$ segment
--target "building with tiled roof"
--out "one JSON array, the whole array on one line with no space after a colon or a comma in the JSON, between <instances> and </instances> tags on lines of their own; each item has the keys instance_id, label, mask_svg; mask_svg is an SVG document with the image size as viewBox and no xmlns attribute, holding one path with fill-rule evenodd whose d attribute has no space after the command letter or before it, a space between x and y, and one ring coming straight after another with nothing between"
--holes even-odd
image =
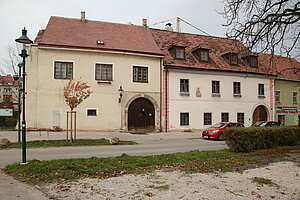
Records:
<instances>
[{"instance_id":1,"label":"building with tiled roof","mask_svg":"<svg viewBox=\"0 0 300 200\"><path fill-rule=\"evenodd\" d=\"M151 29L154 38L164 55L163 67L164 65L163 82L162 113L164 121L164 130L172 130L201 129L206 128L218 122L240 122L248 126L257 121L270 120L274 120L274 93L274 84L277 74L269 65L261 62L261 58L259 54L248 51L245 46L238 41L225 38L195 34L181 33L164 30Z\"/></svg>"},{"instance_id":2,"label":"building with tiled roof","mask_svg":"<svg viewBox=\"0 0 300 200\"><path fill-rule=\"evenodd\" d=\"M91 96L76 108L77 113L78 129L87 130L116 130L136 132L203 129L217 122L240 122L248 126L257 121L279 119L274 111L279 108L275 102L276 83L280 80L288 80L298 84L299 78L297 68L299 64L296 60L277 56L249 52L245 46L238 41L225 38L195 34L181 33L165 30L150 29L143 19L143 26L87 20L83 12L81 19L75 19L59 17L51 17L45 30L39 32L32 47L28 58L27 105L28 114L27 119L29 128L61 128L66 129L66 113L68 109L63 96L63 89L69 80L73 79L87 82L93 92Z\"/></svg>"},{"instance_id":3,"label":"building with tiled roof","mask_svg":"<svg viewBox=\"0 0 300 200\"><path fill-rule=\"evenodd\" d=\"M300 126L300 63L296 60L292 58L289 58L276 55L264 54L259 54L260 63L261 62L270 67L271 70L275 71L277 76L275 80L274 92L275 110L275 120L280 122L282 125L295 126Z\"/></svg>"},{"instance_id":4,"label":"building with tiled roof","mask_svg":"<svg viewBox=\"0 0 300 200\"><path fill-rule=\"evenodd\" d=\"M162 53L148 31L145 27L128 24L122 24L106 22L81 19L77 19L58 17L52 16L50 19L46 29L43 33L38 42L39 46L47 46L63 48L83 49L92 50L119 52L134 53L153 55L162 55Z\"/></svg>"},{"instance_id":5,"label":"building with tiled roof","mask_svg":"<svg viewBox=\"0 0 300 200\"><path fill-rule=\"evenodd\" d=\"M81 18L77 19L58 17L51 17L45 30L40 31L31 48L30 55L27 59L28 64L27 99L27 117L28 127L33 129L46 128L50 129L57 128L66 129L66 113L69 109L64 101L63 90L70 79L87 82L93 93L75 109L77 113L77 129L82 130L115 130L139 132L160 130L160 85L162 52L153 39L147 27L90 20L86 19L83 12Z\"/></svg>"},{"instance_id":6,"label":"building with tiled roof","mask_svg":"<svg viewBox=\"0 0 300 200\"><path fill-rule=\"evenodd\" d=\"M11 101L12 103L17 104L18 96L18 81L15 81L12 76L0 76L0 103L7 101Z\"/></svg>"}]
</instances>

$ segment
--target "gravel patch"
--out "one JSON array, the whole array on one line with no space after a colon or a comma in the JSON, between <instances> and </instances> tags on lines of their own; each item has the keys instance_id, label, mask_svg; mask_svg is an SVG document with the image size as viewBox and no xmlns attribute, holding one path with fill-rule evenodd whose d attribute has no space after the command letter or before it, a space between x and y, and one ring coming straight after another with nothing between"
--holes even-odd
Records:
<instances>
[{"instance_id":1,"label":"gravel patch","mask_svg":"<svg viewBox=\"0 0 300 200\"><path fill-rule=\"evenodd\" d=\"M72 182L58 183L48 183L41 185L41 189L45 192L50 199L60 200L61 199L68 200L87 199L94 200L143 199L156 199L173 200L177 199L188 200L242 200L265 199L300 200L300 169L299 164L289 161L275 163L259 168L246 170L241 173L232 172L207 174L195 173L183 173L185 172L158 170L153 173L138 175L127 175L105 179L92 179L88 178ZM260 185L251 180L255 177L260 177L265 179L269 179L275 184L269 185Z\"/></svg>"}]
</instances>

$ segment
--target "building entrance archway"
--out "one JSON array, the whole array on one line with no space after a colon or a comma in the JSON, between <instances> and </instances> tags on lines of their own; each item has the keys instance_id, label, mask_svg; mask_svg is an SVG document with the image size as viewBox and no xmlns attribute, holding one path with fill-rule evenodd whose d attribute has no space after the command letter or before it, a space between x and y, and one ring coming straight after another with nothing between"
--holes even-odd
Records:
<instances>
[{"instance_id":1,"label":"building entrance archway","mask_svg":"<svg viewBox=\"0 0 300 200\"><path fill-rule=\"evenodd\" d=\"M257 122L258 121L267 121L268 119L268 113L266 108L264 108L266 107L261 105L257 107L256 108L253 113L253 119L252 117L253 121L252 122L253 124Z\"/></svg>"},{"instance_id":2,"label":"building entrance archway","mask_svg":"<svg viewBox=\"0 0 300 200\"><path fill-rule=\"evenodd\" d=\"M131 132L143 132L141 133L149 132L153 132L155 129L155 110L153 105L148 99L141 97L142 98L138 98L131 102L131 103L128 109L128 131Z\"/></svg>"}]
</instances>

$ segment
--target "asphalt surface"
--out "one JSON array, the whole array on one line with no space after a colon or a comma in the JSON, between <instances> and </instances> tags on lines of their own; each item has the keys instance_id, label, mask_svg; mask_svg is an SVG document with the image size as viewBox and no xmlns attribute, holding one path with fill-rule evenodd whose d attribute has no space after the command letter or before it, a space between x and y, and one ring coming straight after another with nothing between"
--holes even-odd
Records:
<instances>
[{"instance_id":1,"label":"asphalt surface","mask_svg":"<svg viewBox=\"0 0 300 200\"><path fill-rule=\"evenodd\" d=\"M213 150L219 150L227 148L227 145L221 141L213 141L201 139L201 133L179 132L137 134L114 132L100 132L94 131L86 132L80 131L76 134L78 139L96 139L103 138L110 139L114 137L118 137L122 140L135 141L139 144L135 145L123 145L101 146L68 147L44 148L27 149L27 160L37 159L40 160L48 160L70 158L108 157L117 156L121 155L125 153L129 155L153 155L166 154L180 152L184 152L196 150L204 151ZM24 200L47 199L43 193L33 186L22 183L3 173L0 173L0 200L11 200L20 199ZM12 163L21 162L22 157L22 153L21 149L11 149L7 150L0 150L0 168ZM65 139L65 132L27 132L27 141L38 140L44 140ZM0 138L6 138L13 142L19 141L18 140L16 131L12 131L8 132L0 132Z\"/></svg>"}]
</instances>

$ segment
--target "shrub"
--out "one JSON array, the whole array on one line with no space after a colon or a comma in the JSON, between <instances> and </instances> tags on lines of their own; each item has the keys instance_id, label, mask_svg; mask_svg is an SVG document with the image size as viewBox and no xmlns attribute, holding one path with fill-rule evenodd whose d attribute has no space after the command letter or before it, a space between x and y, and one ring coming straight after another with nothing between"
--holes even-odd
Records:
<instances>
[{"instance_id":1,"label":"shrub","mask_svg":"<svg viewBox=\"0 0 300 200\"><path fill-rule=\"evenodd\" d=\"M276 146L289 145L295 145L300 144L300 127L250 127L248 128L235 128L225 129L224 134L224 139L230 150L236 152L249 152L254 150L271 148Z\"/></svg>"}]
</instances>

